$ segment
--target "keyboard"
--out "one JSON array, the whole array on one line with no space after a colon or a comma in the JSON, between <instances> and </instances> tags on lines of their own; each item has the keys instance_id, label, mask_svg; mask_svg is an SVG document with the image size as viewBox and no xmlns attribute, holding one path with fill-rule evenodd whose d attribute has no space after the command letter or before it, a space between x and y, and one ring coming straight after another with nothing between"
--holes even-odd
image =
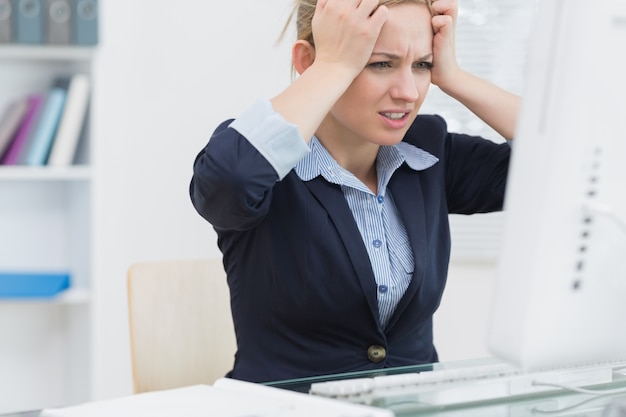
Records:
<instances>
[{"instance_id":1,"label":"keyboard","mask_svg":"<svg viewBox=\"0 0 626 417\"><path fill-rule=\"evenodd\" d=\"M530 396L565 389L562 387L588 387L619 382L626 382L626 374L622 372L626 367L626 362L588 365L570 368L535 371L523 370L507 363L499 362L487 362L479 365L438 369L430 371L338 380L310 384L310 394L371 405L393 408L394 405L417 406L423 408L465 404L522 396Z\"/></svg>"}]
</instances>

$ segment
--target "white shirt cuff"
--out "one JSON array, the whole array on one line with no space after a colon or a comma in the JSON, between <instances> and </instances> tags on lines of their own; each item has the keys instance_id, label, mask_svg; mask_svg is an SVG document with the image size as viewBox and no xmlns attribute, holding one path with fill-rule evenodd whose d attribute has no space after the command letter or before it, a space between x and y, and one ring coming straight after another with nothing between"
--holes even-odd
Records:
<instances>
[{"instance_id":1,"label":"white shirt cuff","mask_svg":"<svg viewBox=\"0 0 626 417\"><path fill-rule=\"evenodd\" d=\"M295 166L298 162L310 152L310 148L301 135L296 125L287 122L279 113L275 112L270 101L262 99L257 101L238 118L231 123L230 127L236 130L243 136L263 155L276 171L279 179L283 179Z\"/></svg>"}]
</instances>

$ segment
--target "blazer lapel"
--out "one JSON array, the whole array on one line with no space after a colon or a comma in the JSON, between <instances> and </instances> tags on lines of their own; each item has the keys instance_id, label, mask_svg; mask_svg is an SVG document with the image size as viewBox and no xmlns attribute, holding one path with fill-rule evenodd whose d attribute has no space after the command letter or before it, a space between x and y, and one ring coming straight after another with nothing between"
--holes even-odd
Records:
<instances>
[{"instance_id":1,"label":"blazer lapel","mask_svg":"<svg viewBox=\"0 0 626 417\"><path fill-rule=\"evenodd\" d=\"M349 257L376 322L380 324L375 278L370 263L367 251L363 243L361 235L355 222L351 211L339 186L326 182L322 177L318 177L310 181L305 182L306 185L324 207L332 220L341 238L348 253Z\"/></svg>"},{"instance_id":2,"label":"blazer lapel","mask_svg":"<svg viewBox=\"0 0 626 417\"><path fill-rule=\"evenodd\" d=\"M425 204L421 186L420 177L416 172L401 166L395 173L389 184L399 215L406 229L412 248L415 264L412 280L405 294L399 303L389 323L387 328L391 327L416 294L423 281L427 262L427 250Z\"/></svg>"}]
</instances>

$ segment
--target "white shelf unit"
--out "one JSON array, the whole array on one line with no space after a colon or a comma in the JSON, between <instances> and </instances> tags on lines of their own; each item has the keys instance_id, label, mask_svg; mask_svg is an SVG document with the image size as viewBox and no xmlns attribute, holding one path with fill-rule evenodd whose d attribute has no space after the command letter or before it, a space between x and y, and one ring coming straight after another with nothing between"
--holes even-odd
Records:
<instances>
[{"instance_id":1,"label":"white shelf unit","mask_svg":"<svg viewBox=\"0 0 626 417\"><path fill-rule=\"evenodd\" d=\"M93 233L93 164L89 117L88 112L75 164L67 167L0 166L0 271L35 272L69 271L71 281L70 289L51 299L0 299L0 413L59 406L87 401L90 397L92 376L91 345L92 323L91 292ZM81 72L91 76L94 52L91 48L69 46L65 47L0 45L0 112L12 100L30 93L47 91L55 77Z\"/></svg>"}]
</instances>

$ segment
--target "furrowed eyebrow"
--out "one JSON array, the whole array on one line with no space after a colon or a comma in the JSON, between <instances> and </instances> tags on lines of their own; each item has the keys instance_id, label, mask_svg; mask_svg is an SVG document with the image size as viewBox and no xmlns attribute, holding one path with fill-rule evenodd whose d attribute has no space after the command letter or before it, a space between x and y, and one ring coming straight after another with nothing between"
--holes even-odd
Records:
<instances>
[{"instance_id":1,"label":"furrowed eyebrow","mask_svg":"<svg viewBox=\"0 0 626 417\"><path fill-rule=\"evenodd\" d=\"M397 60L403 58L399 56L391 53L383 52L374 52L373 51L372 56L382 56L390 60ZM432 54L428 54L420 58L416 61L427 61L431 59L432 59Z\"/></svg>"}]
</instances>

